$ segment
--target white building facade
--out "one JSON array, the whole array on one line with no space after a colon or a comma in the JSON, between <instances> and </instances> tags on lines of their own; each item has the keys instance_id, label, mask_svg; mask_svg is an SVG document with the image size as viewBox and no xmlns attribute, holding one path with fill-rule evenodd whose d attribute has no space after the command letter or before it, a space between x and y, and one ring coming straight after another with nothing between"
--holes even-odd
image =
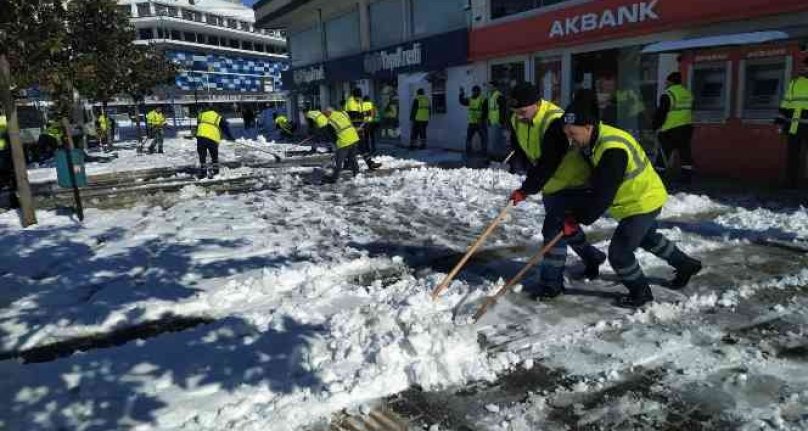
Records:
<instances>
[{"instance_id":1,"label":"white building facade","mask_svg":"<svg viewBox=\"0 0 808 431\"><path fill-rule=\"evenodd\" d=\"M284 100L281 78L282 72L289 68L285 33L255 28L253 10L235 1L217 0L118 0L119 7L129 16L137 34L136 44L151 44L161 50L180 70L174 85L159 89L146 102L151 103L170 101L180 106L210 101L214 103L231 102L276 102Z\"/></svg>"}]
</instances>

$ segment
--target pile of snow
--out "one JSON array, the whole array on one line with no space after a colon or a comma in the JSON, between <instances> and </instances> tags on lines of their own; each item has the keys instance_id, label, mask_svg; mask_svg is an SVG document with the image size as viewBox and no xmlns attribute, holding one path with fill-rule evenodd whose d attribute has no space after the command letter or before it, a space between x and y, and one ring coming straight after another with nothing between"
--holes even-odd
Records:
<instances>
[{"instance_id":1,"label":"pile of snow","mask_svg":"<svg viewBox=\"0 0 808 431\"><path fill-rule=\"evenodd\" d=\"M715 222L721 225L734 228L748 229L763 232L771 230L779 231L793 236L797 239L802 240L808 239L808 209L802 206L792 212L777 212L762 208L751 210L739 208L730 213L724 214L716 218Z\"/></svg>"}]
</instances>

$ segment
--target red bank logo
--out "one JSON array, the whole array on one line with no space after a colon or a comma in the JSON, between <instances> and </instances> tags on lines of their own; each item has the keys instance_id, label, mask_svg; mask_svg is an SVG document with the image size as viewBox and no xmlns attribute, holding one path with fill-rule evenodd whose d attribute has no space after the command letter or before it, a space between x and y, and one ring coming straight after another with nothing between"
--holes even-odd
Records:
<instances>
[{"instance_id":1,"label":"red bank logo","mask_svg":"<svg viewBox=\"0 0 808 431\"><path fill-rule=\"evenodd\" d=\"M608 28L617 28L628 24L632 24L661 19L656 11L658 0L652 0L645 2L639 2L632 4L604 10L598 13L588 13L577 15L561 20L555 20L552 25L550 32L550 38L567 36Z\"/></svg>"}]
</instances>

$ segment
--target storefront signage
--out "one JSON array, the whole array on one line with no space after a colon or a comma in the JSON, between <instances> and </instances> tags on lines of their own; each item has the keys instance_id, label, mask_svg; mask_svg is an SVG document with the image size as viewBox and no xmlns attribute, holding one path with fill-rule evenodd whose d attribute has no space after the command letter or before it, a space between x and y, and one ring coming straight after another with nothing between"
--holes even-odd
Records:
<instances>
[{"instance_id":1,"label":"storefront signage","mask_svg":"<svg viewBox=\"0 0 808 431\"><path fill-rule=\"evenodd\" d=\"M472 61L517 55L623 38L628 38L694 28L716 23L740 21L784 14L808 12L808 0L798 0L708 0L593 0L587 1L563 3L544 12L540 7L533 16L475 28L471 30L469 56Z\"/></svg>"},{"instance_id":2,"label":"storefront signage","mask_svg":"<svg viewBox=\"0 0 808 431\"><path fill-rule=\"evenodd\" d=\"M748 58L757 58L777 56L783 56L787 55L787 50L784 48L770 48L768 49L761 49L748 52L746 56Z\"/></svg>"},{"instance_id":3,"label":"storefront signage","mask_svg":"<svg viewBox=\"0 0 808 431\"><path fill-rule=\"evenodd\" d=\"M314 66L293 70L292 73L292 78L295 85L307 84L312 82L321 81L325 80L325 70L323 65Z\"/></svg>"},{"instance_id":4,"label":"storefront signage","mask_svg":"<svg viewBox=\"0 0 808 431\"><path fill-rule=\"evenodd\" d=\"M653 0L648 2L640 2L615 8L609 8L599 12L594 12L572 16L562 20L555 20L552 25L549 35L550 38L559 37L587 32L607 28L617 28L626 25L661 19L656 10L657 4L657 0Z\"/></svg>"},{"instance_id":5,"label":"storefront signage","mask_svg":"<svg viewBox=\"0 0 808 431\"><path fill-rule=\"evenodd\" d=\"M695 56L693 62L703 62L724 61L729 58L729 54L725 53L712 53L708 54L700 54Z\"/></svg>"},{"instance_id":6,"label":"storefront signage","mask_svg":"<svg viewBox=\"0 0 808 431\"><path fill-rule=\"evenodd\" d=\"M364 72L372 74L382 71L392 71L404 67L422 65L421 43L415 41L409 49L399 47L392 51L385 50L365 55L364 60Z\"/></svg>"}]
</instances>

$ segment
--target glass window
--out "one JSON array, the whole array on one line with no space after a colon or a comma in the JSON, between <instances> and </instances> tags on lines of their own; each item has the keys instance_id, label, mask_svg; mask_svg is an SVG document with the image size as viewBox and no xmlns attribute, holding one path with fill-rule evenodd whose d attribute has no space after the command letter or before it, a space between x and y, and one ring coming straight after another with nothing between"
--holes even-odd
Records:
<instances>
[{"instance_id":1,"label":"glass window","mask_svg":"<svg viewBox=\"0 0 808 431\"><path fill-rule=\"evenodd\" d=\"M139 34L139 39L143 40L147 40L152 38L152 29L150 28L143 28L138 30Z\"/></svg>"},{"instance_id":2,"label":"glass window","mask_svg":"<svg viewBox=\"0 0 808 431\"><path fill-rule=\"evenodd\" d=\"M259 43L255 43L254 46L254 50L258 52L264 52L265 50L264 45Z\"/></svg>"},{"instance_id":3,"label":"glass window","mask_svg":"<svg viewBox=\"0 0 808 431\"><path fill-rule=\"evenodd\" d=\"M181 40L181 34L179 31L175 30L171 30L170 35L171 39L177 40Z\"/></svg>"},{"instance_id":4,"label":"glass window","mask_svg":"<svg viewBox=\"0 0 808 431\"><path fill-rule=\"evenodd\" d=\"M534 74L536 81L536 86L542 99L550 101L557 105L561 105L561 58L535 58L535 67ZM497 82L499 88L507 88L510 83L506 82Z\"/></svg>"},{"instance_id":5,"label":"glass window","mask_svg":"<svg viewBox=\"0 0 808 431\"><path fill-rule=\"evenodd\" d=\"M251 42L245 41L243 42L242 43L242 49L247 50L253 50L253 45Z\"/></svg>"},{"instance_id":6,"label":"glass window","mask_svg":"<svg viewBox=\"0 0 808 431\"><path fill-rule=\"evenodd\" d=\"M184 32L183 35L185 41L192 42L196 42L196 37L195 33L189 32Z\"/></svg>"},{"instance_id":7,"label":"glass window","mask_svg":"<svg viewBox=\"0 0 808 431\"><path fill-rule=\"evenodd\" d=\"M335 58L356 52L360 50L359 26L359 17L357 11L351 12L327 21L325 25L327 54L329 58Z\"/></svg>"},{"instance_id":8,"label":"glass window","mask_svg":"<svg viewBox=\"0 0 808 431\"><path fill-rule=\"evenodd\" d=\"M570 0L491 0L491 19L495 19L531 10L549 6L564 2Z\"/></svg>"},{"instance_id":9,"label":"glass window","mask_svg":"<svg viewBox=\"0 0 808 431\"><path fill-rule=\"evenodd\" d=\"M173 17L178 17L178 10L176 7L172 6L168 6L166 7L167 15Z\"/></svg>"},{"instance_id":10,"label":"glass window","mask_svg":"<svg viewBox=\"0 0 808 431\"><path fill-rule=\"evenodd\" d=\"M232 19L228 19L227 22L227 26L228 28L237 29L238 27L238 21Z\"/></svg>"},{"instance_id":11,"label":"glass window","mask_svg":"<svg viewBox=\"0 0 808 431\"><path fill-rule=\"evenodd\" d=\"M230 39L229 44L231 48L239 49L240 48L240 44L239 40L234 39Z\"/></svg>"},{"instance_id":12,"label":"glass window","mask_svg":"<svg viewBox=\"0 0 808 431\"><path fill-rule=\"evenodd\" d=\"M525 80L525 67L523 61L508 63L491 65L491 80L507 88L509 88L517 83Z\"/></svg>"},{"instance_id":13,"label":"glass window","mask_svg":"<svg viewBox=\"0 0 808 431\"><path fill-rule=\"evenodd\" d=\"M219 38L216 36L209 35L207 38L207 44L217 46L219 45Z\"/></svg>"},{"instance_id":14,"label":"glass window","mask_svg":"<svg viewBox=\"0 0 808 431\"><path fill-rule=\"evenodd\" d=\"M694 67L693 74L694 115L696 121L705 122L721 122L726 118L727 102L727 86L728 80L726 63L711 63L699 64Z\"/></svg>"},{"instance_id":15,"label":"glass window","mask_svg":"<svg viewBox=\"0 0 808 431\"><path fill-rule=\"evenodd\" d=\"M401 18L402 10L402 0L382 0L371 4L369 8L371 47L378 48L393 45L401 42L403 38L403 26L404 22Z\"/></svg>"},{"instance_id":16,"label":"glass window","mask_svg":"<svg viewBox=\"0 0 808 431\"><path fill-rule=\"evenodd\" d=\"M771 119L777 115L780 101L780 96L784 91L786 62L781 59L770 59L766 60L747 61L745 68L745 74L742 118L751 119Z\"/></svg>"},{"instance_id":17,"label":"glass window","mask_svg":"<svg viewBox=\"0 0 808 431\"><path fill-rule=\"evenodd\" d=\"M289 48L292 53L292 65L301 65L321 61L323 58L322 46L319 32L316 26L300 32L291 34L289 40Z\"/></svg>"},{"instance_id":18,"label":"glass window","mask_svg":"<svg viewBox=\"0 0 808 431\"><path fill-rule=\"evenodd\" d=\"M209 24L213 25L217 25L218 23L218 18L217 16L208 14L206 18L206 22Z\"/></svg>"},{"instance_id":19,"label":"glass window","mask_svg":"<svg viewBox=\"0 0 808 431\"><path fill-rule=\"evenodd\" d=\"M467 14L465 9L469 0L443 0L439 1L429 0L412 0L412 14L413 34L419 36L444 32L460 28L467 26Z\"/></svg>"},{"instance_id":20,"label":"glass window","mask_svg":"<svg viewBox=\"0 0 808 431\"><path fill-rule=\"evenodd\" d=\"M137 6L137 12L139 17L150 16L151 14L150 7L149 3L138 3Z\"/></svg>"},{"instance_id":21,"label":"glass window","mask_svg":"<svg viewBox=\"0 0 808 431\"><path fill-rule=\"evenodd\" d=\"M447 76L446 71L433 72L428 78L431 85L431 91L432 113L437 114L445 114L447 110L446 90Z\"/></svg>"}]
</instances>

